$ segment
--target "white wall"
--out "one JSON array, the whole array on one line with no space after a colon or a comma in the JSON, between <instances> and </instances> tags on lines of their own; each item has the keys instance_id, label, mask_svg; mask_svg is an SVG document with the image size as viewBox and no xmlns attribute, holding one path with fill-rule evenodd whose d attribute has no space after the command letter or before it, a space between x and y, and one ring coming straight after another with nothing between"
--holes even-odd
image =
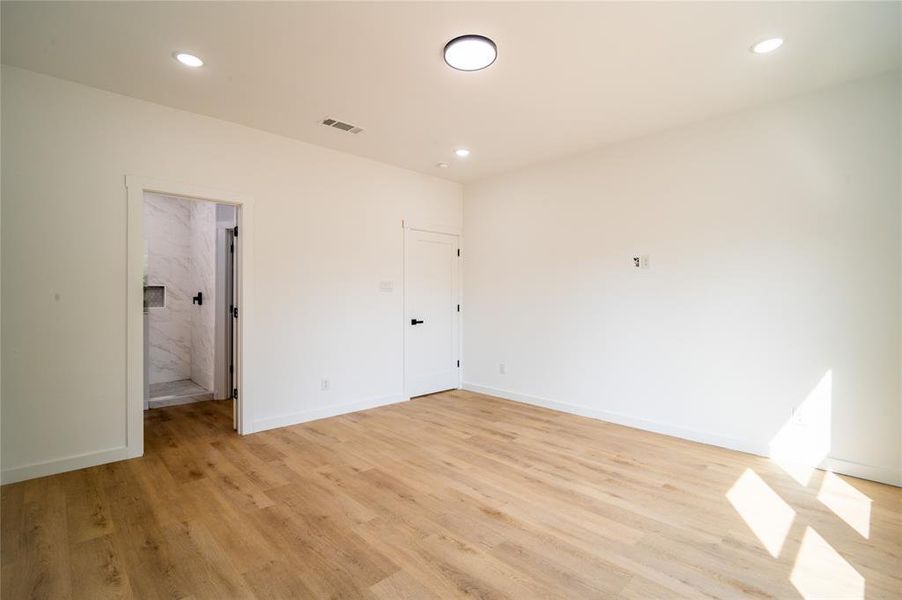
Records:
<instances>
[{"instance_id":1,"label":"white wall","mask_svg":"<svg viewBox=\"0 0 902 600\"><path fill-rule=\"evenodd\" d=\"M126 387L126 174L166 179L251 195L254 199L254 303L244 365L243 398L249 402L254 429L259 429L402 399L402 219L461 227L461 189L459 185L228 123L136 100L6 66L2 68L2 276L2 461L4 482L108 460L125 443ZM397 281L394 294L379 293L379 281ZM329 376L330 391L320 392L320 378Z\"/></svg>"},{"instance_id":2,"label":"white wall","mask_svg":"<svg viewBox=\"0 0 902 600\"><path fill-rule=\"evenodd\" d=\"M867 477L900 482L900 452L900 100L898 76L888 76L845 86L468 185L465 190L465 327L464 378L468 387L650 429L764 454L797 406L826 389L832 409L829 445L830 466ZM634 254L649 254L651 269L638 271L630 265Z\"/></svg>"}]
</instances>

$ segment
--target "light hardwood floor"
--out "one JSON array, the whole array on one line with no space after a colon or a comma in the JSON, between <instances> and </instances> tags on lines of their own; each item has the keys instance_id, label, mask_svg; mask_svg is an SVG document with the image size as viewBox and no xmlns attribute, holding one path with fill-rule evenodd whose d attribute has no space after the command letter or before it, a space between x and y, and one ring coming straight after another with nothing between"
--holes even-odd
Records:
<instances>
[{"instance_id":1,"label":"light hardwood floor","mask_svg":"<svg viewBox=\"0 0 902 600\"><path fill-rule=\"evenodd\" d=\"M334 598L545 598L812 597L816 596L890 598L902 595L902 489L816 471L805 486L765 459L466 392L449 392L395 405L243 437L231 433L228 403L212 402L153 410L146 417L145 457L2 487L2 598Z\"/></svg>"}]
</instances>

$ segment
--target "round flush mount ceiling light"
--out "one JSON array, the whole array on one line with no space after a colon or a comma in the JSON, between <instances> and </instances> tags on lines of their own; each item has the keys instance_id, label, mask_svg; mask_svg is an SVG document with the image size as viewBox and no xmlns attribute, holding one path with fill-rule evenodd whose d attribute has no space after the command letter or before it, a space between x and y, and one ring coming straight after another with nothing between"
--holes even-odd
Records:
<instances>
[{"instance_id":1,"label":"round flush mount ceiling light","mask_svg":"<svg viewBox=\"0 0 902 600\"><path fill-rule=\"evenodd\" d=\"M196 68L203 66L204 64L203 60L196 56L188 53L181 52L177 52L173 54L173 55L176 60L182 64L189 67Z\"/></svg>"},{"instance_id":2,"label":"round flush mount ceiling light","mask_svg":"<svg viewBox=\"0 0 902 600\"><path fill-rule=\"evenodd\" d=\"M464 158L470 155L470 150L464 148L460 148L455 150L455 155L461 158Z\"/></svg>"},{"instance_id":3,"label":"round flush mount ceiling light","mask_svg":"<svg viewBox=\"0 0 902 600\"><path fill-rule=\"evenodd\" d=\"M491 39L481 35L471 34L457 37L448 42L444 49L444 60L452 68L463 71L477 71L492 65L497 56L497 46Z\"/></svg>"},{"instance_id":4,"label":"round flush mount ceiling light","mask_svg":"<svg viewBox=\"0 0 902 600\"><path fill-rule=\"evenodd\" d=\"M781 38L771 38L758 42L751 47L751 51L756 54L765 54L773 52L782 46L785 41Z\"/></svg>"}]
</instances>

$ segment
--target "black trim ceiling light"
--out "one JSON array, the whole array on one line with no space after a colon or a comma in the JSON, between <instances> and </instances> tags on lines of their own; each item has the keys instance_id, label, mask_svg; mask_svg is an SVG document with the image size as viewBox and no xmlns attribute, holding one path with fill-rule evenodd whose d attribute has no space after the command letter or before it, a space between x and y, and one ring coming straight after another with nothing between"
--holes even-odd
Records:
<instances>
[{"instance_id":1,"label":"black trim ceiling light","mask_svg":"<svg viewBox=\"0 0 902 600\"><path fill-rule=\"evenodd\" d=\"M451 40L445 45L443 53L445 62L452 68L463 71L476 71L484 69L493 64L497 57L497 46L492 40L485 36L474 34L469 34L457 37Z\"/></svg>"}]
</instances>

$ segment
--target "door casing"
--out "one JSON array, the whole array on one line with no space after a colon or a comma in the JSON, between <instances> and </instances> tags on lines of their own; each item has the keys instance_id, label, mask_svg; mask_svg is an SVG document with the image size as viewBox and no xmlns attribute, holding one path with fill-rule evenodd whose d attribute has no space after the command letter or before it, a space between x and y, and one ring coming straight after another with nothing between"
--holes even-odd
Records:
<instances>
[{"instance_id":1,"label":"door casing","mask_svg":"<svg viewBox=\"0 0 902 600\"><path fill-rule=\"evenodd\" d=\"M252 314L253 265L254 207L253 199L248 195L176 181L127 175L125 179L127 194L127 281L126 290L127 318L126 355L126 453L128 458L143 456L144 447L143 422L143 334L144 221L143 217L144 193L148 192L236 206L239 234L236 240L235 259L237 267L233 285L238 302L239 314L234 330L236 386L239 390L236 414L238 434L252 433L253 398L252 391L247 389L246 357L248 346L246 339L249 331L248 316Z\"/></svg>"}]
</instances>

